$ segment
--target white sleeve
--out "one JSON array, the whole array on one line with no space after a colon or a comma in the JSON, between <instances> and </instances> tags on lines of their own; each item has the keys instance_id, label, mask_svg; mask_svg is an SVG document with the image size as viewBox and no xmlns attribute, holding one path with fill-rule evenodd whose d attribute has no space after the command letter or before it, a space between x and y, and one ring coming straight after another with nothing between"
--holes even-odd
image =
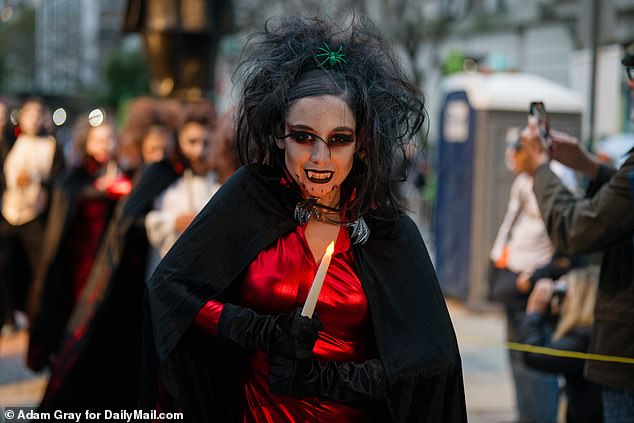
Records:
<instances>
[{"instance_id":1,"label":"white sleeve","mask_svg":"<svg viewBox=\"0 0 634 423\"><path fill-rule=\"evenodd\" d=\"M168 201L167 194L169 191L162 194L155 202L155 209L151 211L146 215L145 222L146 231L149 243L157 250L162 258L175 242L179 235L176 231L175 226L175 220L178 213L163 206L173 204Z\"/></svg>"},{"instance_id":2,"label":"white sleeve","mask_svg":"<svg viewBox=\"0 0 634 423\"><path fill-rule=\"evenodd\" d=\"M490 255L491 260L495 261L499 259L505 244L507 243L510 232L512 228L513 222L519 212L521 205L520 192L521 186L524 182L522 173L515 178L511 187L509 200L506 213L500 226L493 246Z\"/></svg>"}]
</instances>

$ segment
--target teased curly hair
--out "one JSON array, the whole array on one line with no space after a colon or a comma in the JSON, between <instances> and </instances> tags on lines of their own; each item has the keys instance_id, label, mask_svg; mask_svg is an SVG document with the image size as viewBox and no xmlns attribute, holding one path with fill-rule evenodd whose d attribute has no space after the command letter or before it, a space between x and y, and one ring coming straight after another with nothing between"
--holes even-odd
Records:
<instances>
[{"instance_id":1,"label":"teased curly hair","mask_svg":"<svg viewBox=\"0 0 634 423\"><path fill-rule=\"evenodd\" d=\"M345 215L354 218L360 215L368 215L381 218L394 218L400 208L393 182L399 179L397 168L403 162L405 144L412 141L424 122L426 115L424 101L418 88L408 82L391 49L369 22L356 19L344 27L318 18L285 17L268 20L263 31L252 35L245 46L242 60L233 77L243 82L237 118L237 142L242 163L262 163L277 167L284 167L283 152L276 145L276 138L282 136L285 117L291 104L303 96L331 94L341 97L354 113L357 125L357 151L351 173L343 184L341 203L346 205ZM318 55L325 43L336 52L341 45L346 62L332 67ZM314 89L303 89L306 79L314 79L315 70L323 71L325 89L317 94Z\"/></svg>"},{"instance_id":2,"label":"teased curly hair","mask_svg":"<svg viewBox=\"0 0 634 423\"><path fill-rule=\"evenodd\" d=\"M208 101L201 100L187 103L182 106L182 115L180 125L180 127L188 123L196 123L209 128L213 129L217 122L216 110L214 104Z\"/></svg>"}]
</instances>

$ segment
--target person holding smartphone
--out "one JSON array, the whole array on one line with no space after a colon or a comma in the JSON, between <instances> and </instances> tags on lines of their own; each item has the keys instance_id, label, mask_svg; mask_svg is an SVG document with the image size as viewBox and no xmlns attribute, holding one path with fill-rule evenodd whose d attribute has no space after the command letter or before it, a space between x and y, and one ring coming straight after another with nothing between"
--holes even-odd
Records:
<instances>
[{"instance_id":1,"label":"person holding smartphone","mask_svg":"<svg viewBox=\"0 0 634 423\"><path fill-rule=\"evenodd\" d=\"M548 233L555 247L573 255L603 251L598 293L590 352L615 357L634 359L634 327L631 323L634 319L634 207L632 184L634 177L634 149L630 150L624 163L618 170L601 164L597 158L583 149L575 138L566 133L551 130L552 148L547 150L540 138L537 119L530 117L529 122L522 135L522 144L528 154L528 172L534 176L534 189ZM621 363L616 358L606 361L586 361L584 372L586 378L601 385L605 423L634 421L634 365ZM561 182L549 168L548 163L551 158L559 161L583 174L590 181L585 198L576 198L564 189ZM622 60L627 76L627 86L634 96L634 45L630 45Z\"/></svg>"}]
</instances>

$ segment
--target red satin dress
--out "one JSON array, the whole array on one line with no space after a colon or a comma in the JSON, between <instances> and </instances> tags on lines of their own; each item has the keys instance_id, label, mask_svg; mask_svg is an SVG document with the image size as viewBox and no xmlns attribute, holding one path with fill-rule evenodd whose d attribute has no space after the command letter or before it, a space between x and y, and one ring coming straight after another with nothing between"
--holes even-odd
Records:
<instances>
[{"instance_id":1,"label":"red satin dress","mask_svg":"<svg viewBox=\"0 0 634 423\"><path fill-rule=\"evenodd\" d=\"M360 281L355 274L350 240L346 230L341 228L335 244L335 250L315 310L324 326L313 349L313 355L320 361L332 360L361 362L366 359L366 336L369 329L367 300ZM287 312L303 305L318 267L306 240L303 226L281 238L269 248L261 252L251 264L240 287L240 305L251 308L261 314L277 314ZM268 391L268 363L266 354L257 350L250 356L244 387L246 400L244 422L325 422L329 423L366 422L372 420L369 411L358 404L333 401L315 397L295 397L273 394ZM197 315L194 324L215 335L223 304L211 299Z\"/></svg>"}]
</instances>

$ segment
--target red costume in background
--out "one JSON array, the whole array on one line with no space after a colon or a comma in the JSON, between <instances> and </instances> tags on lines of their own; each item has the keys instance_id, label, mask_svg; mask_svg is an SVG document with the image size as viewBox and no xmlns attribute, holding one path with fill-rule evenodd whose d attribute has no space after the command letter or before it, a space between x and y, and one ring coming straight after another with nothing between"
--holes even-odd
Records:
<instances>
[{"instance_id":1,"label":"red costume in background","mask_svg":"<svg viewBox=\"0 0 634 423\"><path fill-rule=\"evenodd\" d=\"M313 350L314 356L321 361L362 362L367 359L366 335L369 331L367 300L360 281L354 272L352 252L348 233L345 229L339 231L333 255L316 308L323 326ZM304 304L318 266L307 243L304 232L305 224L280 239L269 248L262 251L250 265L240 286L240 305L251 308L261 314L278 314L290 311ZM266 354L258 350L251 355L245 374L244 386L246 399L244 422L269 422L322 421L331 423L338 422L363 422L371 420L367 408L355 407L354 403L346 403L314 397L300 398L273 394L268 391L268 363ZM195 318L195 324L215 336L223 304L215 300L209 300Z\"/></svg>"},{"instance_id":2,"label":"red costume in background","mask_svg":"<svg viewBox=\"0 0 634 423\"><path fill-rule=\"evenodd\" d=\"M93 264L105 227L107 223L111 207L101 199L98 198L94 199L83 199L77 211L77 218L72 224L68 241L70 266L71 266L73 277L73 303L75 303L79 297L92 268Z\"/></svg>"}]
</instances>

